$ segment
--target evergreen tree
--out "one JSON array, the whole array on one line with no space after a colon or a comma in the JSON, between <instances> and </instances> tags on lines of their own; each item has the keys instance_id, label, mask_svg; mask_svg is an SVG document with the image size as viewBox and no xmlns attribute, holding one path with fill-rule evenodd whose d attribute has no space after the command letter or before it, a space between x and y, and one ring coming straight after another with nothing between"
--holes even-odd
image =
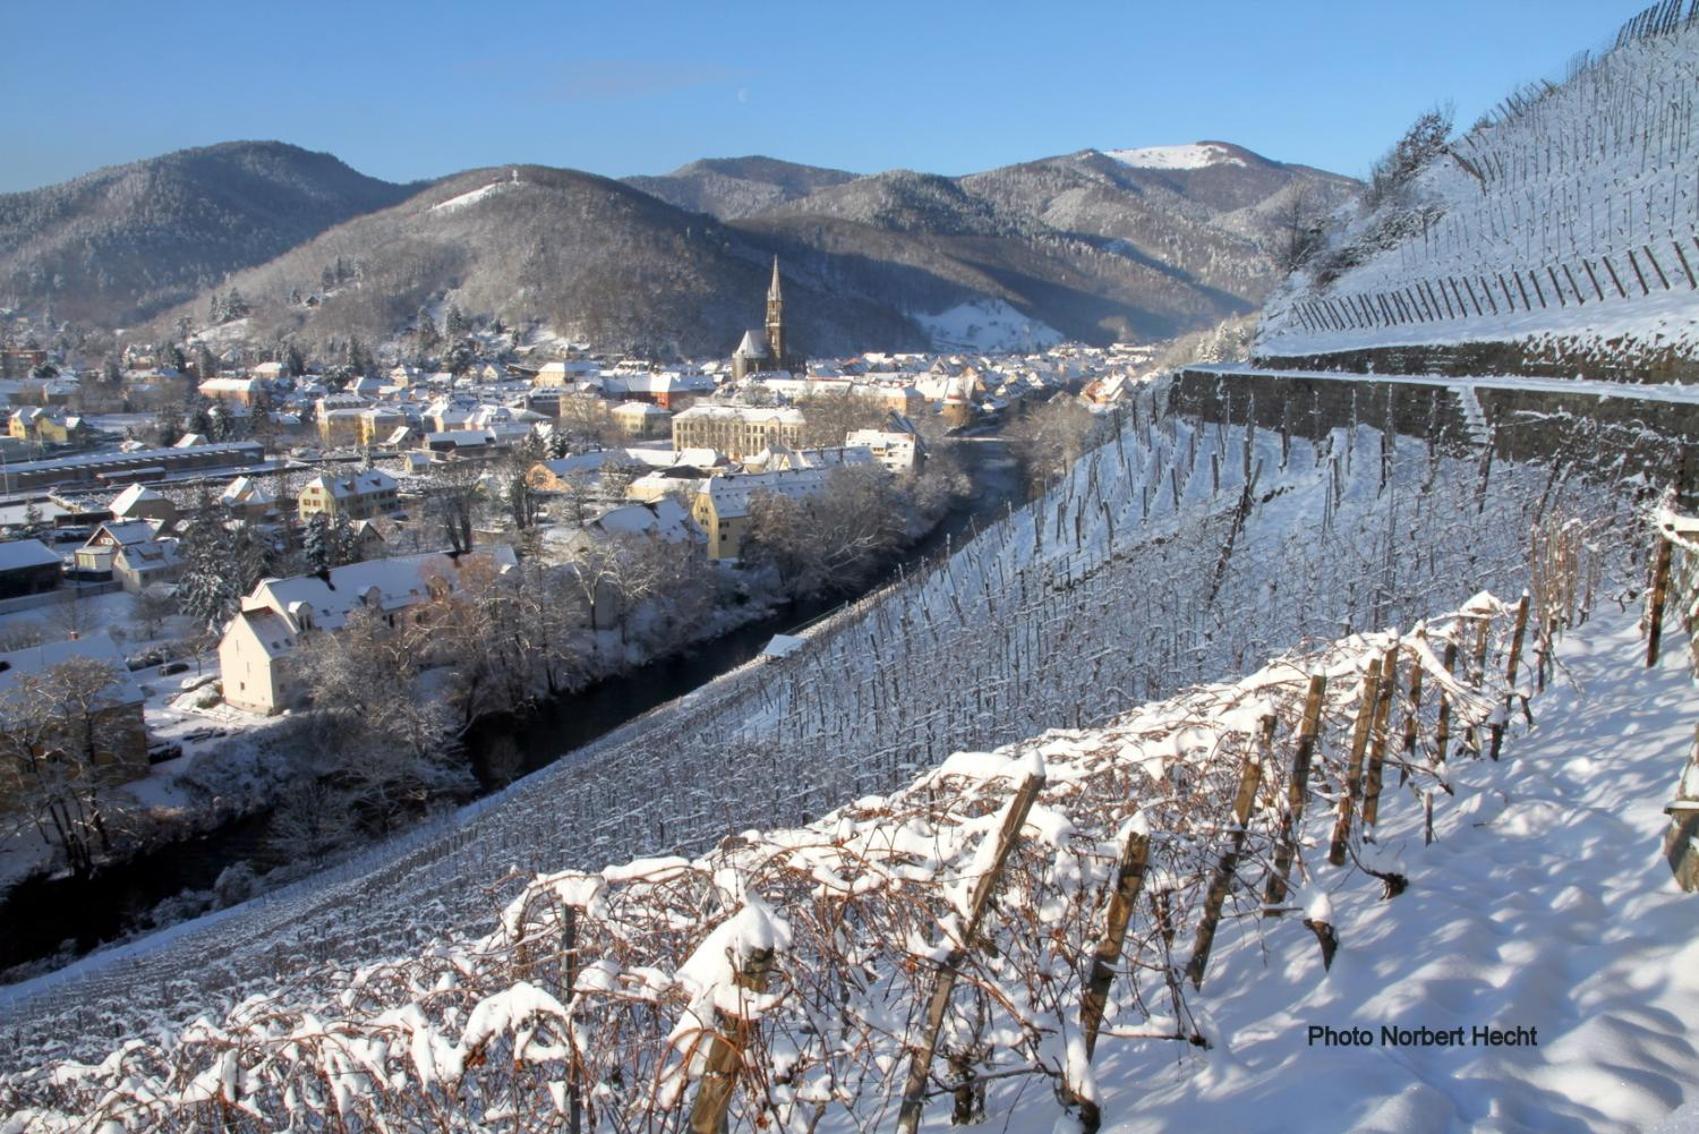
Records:
<instances>
[{"instance_id":1,"label":"evergreen tree","mask_svg":"<svg viewBox=\"0 0 1699 1134\"><path fill-rule=\"evenodd\" d=\"M466 319L457 305L450 304L445 315L444 333L447 338L456 340L464 337L469 329Z\"/></svg>"},{"instance_id":2,"label":"evergreen tree","mask_svg":"<svg viewBox=\"0 0 1699 1134\"><path fill-rule=\"evenodd\" d=\"M226 298L224 308L225 320L233 320L243 318L250 314L251 308L238 289L232 287Z\"/></svg>"},{"instance_id":3,"label":"evergreen tree","mask_svg":"<svg viewBox=\"0 0 1699 1134\"><path fill-rule=\"evenodd\" d=\"M184 567L177 589L179 605L183 612L213 631L221 627L236 610L243 592L238 591L239 580L234 569L234 541L221 522L218 514L203 487L201 499L205 502L184 532L181 549Z\"/></svg>"},{"instance_id":4,"label":"evergreen tree","mask_svg":"<svg viewBox=\"0 0 1699 1134\"><path fill-rule=\"evenodd\" d=\"M302 377L306 372L306 361L302 351L296 343L290 343L285 346L284 355L285 372L289 377L296 378Z\"/></svg>"},{"instance_id":5,"label":"evergreen tree","mask_svg":"<svg viewBox=\"0 0 1699 1134\"><path fill-rule=\"evenodd\" d=\"M308 572L321 572L329 569L331 565L331 549L329 545L330 535L326 518L323 513L317 513L308 518L304 526L302 542L303 555Z\"/></svg>"}]
</instances>

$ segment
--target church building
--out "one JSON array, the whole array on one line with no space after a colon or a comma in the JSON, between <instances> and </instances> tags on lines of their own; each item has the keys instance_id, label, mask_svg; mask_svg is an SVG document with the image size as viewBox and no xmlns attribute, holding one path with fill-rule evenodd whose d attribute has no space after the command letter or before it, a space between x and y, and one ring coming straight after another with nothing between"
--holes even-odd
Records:
<instances>
[{"instance_id":1,"label":"church building","mask_svg":"<svg viewBox=\"0 0 1699 1134\"><path fill-rule=\"evenodd\" d=\"M754 329L747 330L733 355L733 377L737 382L754 373L783 371L798 375L806 373L806 358L787 352L783 319L783 306L778 259L775 255L766 305L765 335Z\"/></svg>"}]
</instances>

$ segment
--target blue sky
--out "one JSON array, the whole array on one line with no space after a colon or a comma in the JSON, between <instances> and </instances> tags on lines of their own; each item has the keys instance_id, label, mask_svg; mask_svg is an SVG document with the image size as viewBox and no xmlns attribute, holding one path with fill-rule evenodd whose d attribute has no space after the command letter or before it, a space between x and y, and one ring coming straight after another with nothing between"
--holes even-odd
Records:
<instances>
[{"instance_id":1,"label":"blue sky","mask_svg":"<svg viewBox=\"0 0 1699 1134\"><path fill-rule=\"evenodd\" d=\"M10 46L0 81L0 192L45 185L102 166L223 140L273 138L334 153L364 173L398 181L486 165L529 161L614 175L664 172L697 157L760 154L863 172L902 167L957 174L1069 151L1224 139L1273 157L1359 175L1423 108L1450 99L1463 127L1519 83L1558 74L1575 51L1600 45L1647 0L1236 0L1094 3L661 3L518 0L480 4L222 0L219 4L0 0L0 25Z\"/></svg>"}]
</instances>

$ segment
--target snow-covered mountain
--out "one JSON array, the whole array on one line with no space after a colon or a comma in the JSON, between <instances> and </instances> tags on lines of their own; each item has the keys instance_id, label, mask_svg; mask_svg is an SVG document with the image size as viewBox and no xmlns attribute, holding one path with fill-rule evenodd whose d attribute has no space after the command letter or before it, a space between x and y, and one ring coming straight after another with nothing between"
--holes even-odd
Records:
<instances>
[{"instance_id":1,"label":"snow-covered mountain","mask_svg":"<svg viewBox=\"0 0 1699 1134\"><path fill-rule=\"evenodd\" d=\"M1328 207L1355 191L1349 179L1268 160L1223 142L1187 148L1221 156L1207 165L1142 168L1092 150L958 178L899 171L864 177L755 157L699 162L665 178L616 181L534 166L476 170L445 179L391 209L341 224L265 265L222 278L163 322L184 314L198 322L216 294L235 286L256 310L247 330L255 342L290 337L307 348L356 338L381 342L401 332L423 305L451 300L465 313L532 322L612 348L657 354L725 354L762 312L751 272L781 256L795 342L815 354L886 348L989 346L1070 338L1096 342L1167 337L1255 309L1277 278L1282 218L1294 196ZM972 311L1001 312L994 323L1027 331L988 333ZM326 266L339 265L337 287L320 286Z\"/></svg>"},{"instance_id":2,"label":"snow-covered mountain","mask_svg":"<svg viewBox=\"0 0 1699 1134\"><path fill-rule=\"evenodd\" d=\"M341 221L397 203L421 188L392 184L360 174L332 156L276 142L232 142L105 169L48 188L0 195L0 304L106 329L145 319L220 282L226 274L270 260Z\"/></svg>"}]
</instances>

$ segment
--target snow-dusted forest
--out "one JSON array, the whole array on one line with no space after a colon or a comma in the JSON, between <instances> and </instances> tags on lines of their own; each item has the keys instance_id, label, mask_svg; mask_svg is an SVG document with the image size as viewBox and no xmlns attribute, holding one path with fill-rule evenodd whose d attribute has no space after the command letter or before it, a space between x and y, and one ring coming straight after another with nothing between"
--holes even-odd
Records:
<instances>
[{"instance_id":1,"label":"snow-dusted forest","mask_svg":"<svg viewBox=\"0 0 1699 1134\"><path fill-rule=\"evenodd\" d=\"M952 880L987 842L1004 791L934 771L952 752L985 751L1051 730L1102 728L1148 700L1167 738L1151 742L1196 782L1150 781L1118 763L1095 765L1063 744L1046 793L1105 776L1124 803L1076 815L1072 806L1038 827L1072 848L1062 818L1086 834L1082 851L1018 867L1032 873L1023 915L1072 930L1017 947L1043 953L1022 970L1045 975L1062 956L1078 959L1116 838L1137 809L1180 858L1159 870L1188 938L1199 924L1218 840L1187 840L1185 830L1222 831L1261 708L1220 715L1209 727L1234 737L1175 741L1173 723L1223 699L1275 696L1281 754L1295 744L1304 692L1278 667L1250 685L1181 692L1262 668L1268 658L1362 631L1402 628L1399 688L1408 696L1409 662L1431 675L1414 737L1398 749L1433 753L1502 722L1510 619L1419 624L1481 593L1532 593L1522 651L1529 672L1547 664L1559 628L1635 583L1640 468L1579 452L1591 442L1583 420L1544 460L1495 461L1488 451L1395 435L1362 418L1303 435L1168 413L1160 392L1145 396L1110 439L1031 505L1014 512L922 576L907 578L832 617L787 659L766 659L633 723L456 818L352 865L175 937L94 959L8 996L9 1071L0 1098L9 1107L96 1107L106 1088L138 1073L139 1092L177 1092L157 1110L112 1109L144 1127L220 1112L237 1119L245 1090L313 1111L338 1108L341 1091L391 1075L431 1077L432 1091L480 1061L509 1068L515 1050L563 1060L572 1031L543 1021L572 997L487 956L497 913L509 909L499 949L518 949L531 915L524 893L556 893L533 877L653 856L700 855L732 832L822 824L797 835L745 840L749 848L848 839L866 823L913 853L917 839L933 839L939 904L804 927L792 913L727 920L769 878L733 885L715 864L613 872L631 917L671 926L663 943L601 924L628 951L618 955L655 972L653 996L628 996L630 981L585 967L586 995L611 997L617 1008L578 1038L607 1063L584 1088L608 1129L669 1128L691 1093L661 1042L682 1018L678 967L693 950L711 978L730 940L846 933L833 956L876 947L863 989L879 988L883 1022L864 1020L850 1047L861 1062L831 1072L891 1103L889 1045L918 1011L912 966L948 945ZM991 1066L1062 1080L1088 1096L1090 1085L1049 1031L980 1023L999 1037ZM1047 978L1007 1005L1003 986L968 980L948 1019L958 1039L976 999L1025 1020L1040 1008L1065 1015L1079 996ZM431 1112L444 1122L523 1125L522 1091L510 1075L476 1112ZM1332 688L1324 763L1348 751L1360 687L1355 676ZM772 885L821 901L846 877L843 848ZM1161 1001L1189 953L1155 959L1140 948L1117 971ZM805 1001L824 1004L852 973L785 962L787 987L813 981ZM106 1058L114 1038L180 1029L198 1014L226 1022L134 1042L86 1078L57 1060ZM735 1113L807 1126L814 1102L797 1079L782 1113L743 1100ZM1299 663L1357 674L1392 638L1346 641L1349 662ZM1271 804L1260 804L1248 861L1269 865ZM1183 1005L1150 1006L1158 1030L1190 1037ZM1423 791L1443 777L1432 755L1399 772ZM839 1066L794 1035L786 1060ZM1450 693L1452 734L1442 745L1434 689ZM567 1078L543 1073L522 1090L568 1090ZM1003 766L952 756L947 771ZM548 934L564 931L556 914L534 911ZM385 1107L389 1088L348 1104ZM913 784L896 802L862 798ZM529 982L519 992L496 987L508 977Z\"/></svg>"}]
</instances>

